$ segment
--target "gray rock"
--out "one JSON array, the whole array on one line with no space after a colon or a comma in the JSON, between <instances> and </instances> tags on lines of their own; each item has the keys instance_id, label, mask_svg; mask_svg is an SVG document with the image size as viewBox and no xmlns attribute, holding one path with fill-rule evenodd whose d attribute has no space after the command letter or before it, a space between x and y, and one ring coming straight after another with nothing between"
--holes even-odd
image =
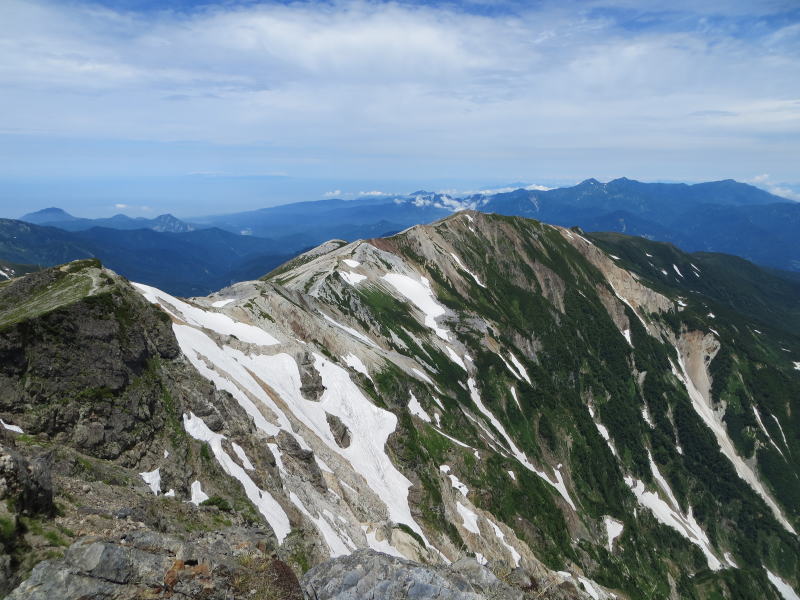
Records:
<instances>
[{"instance_id":1,"label":"gray rock","mask_svg":"<svg viewBox=\"0 0 800 600\"><path fill-rule=\"evenodd\" d=\"M314 366L314 358L310 352L305 352L297 356L297 360L301 381L300 393L307 399L318 401L322 396L326 388L323 384L321 375L317 371Z\"/></svg>"},{"instance_id":2,"label":"gray rock","mask_svg":"<svg viewBox=\"0 0 800 600\"><path fill-rule=\"evenodd\" d=\"M0 498L17 513L50 515L54 512L51 467L51 458L49 454L42 455L30 461L8 446L0 445Z\"/></svg>"},{"instance_id":3,"label":"gray rock","mask_svg":"<svg viewBox=\"0 0 800 600\"><path fill-rule=\"evenodd\" d=\"M471 559L462 560L449 567L424 565L391 556L371 550L359 550L348 556L336 558L314 567L303 578L301 584L306 598L310 600L399 600L403 599L474 600L489 598L516 600L522 598L522 593L507 586L501 582L487 569Z\"/></svg>"},{"instance_id":4,"label":"gray rock","mask_svg":"<svg viewBox=\"0 0 800 600\"><path fill-rule=\"evenodd\" d=\"M268 540L264 532L253 528L230 528L224 531L210 532L188 542L147 530L134 532L115 539L85 537L72 544L63 559L40 562L33 570L30 577L7 596L8 600L125 600L162 597L193 598L208 600L226 600L246 596L255 585L266 595L253 597L301 598L299 583L287 565L275 557L264 553Z\"/></svg>"},{"instance_id":5,"label":"gray rock","mask_svg":"<svg viewBox=\"0 0 800 600\"><path fill-rule=\"evenodd\" d=\"M336 442L341 448L345 448L349 447L351 440L350 432L346 425L336 416L326 412L326 417L328 424Z\"/></svg>"}]
</instances>

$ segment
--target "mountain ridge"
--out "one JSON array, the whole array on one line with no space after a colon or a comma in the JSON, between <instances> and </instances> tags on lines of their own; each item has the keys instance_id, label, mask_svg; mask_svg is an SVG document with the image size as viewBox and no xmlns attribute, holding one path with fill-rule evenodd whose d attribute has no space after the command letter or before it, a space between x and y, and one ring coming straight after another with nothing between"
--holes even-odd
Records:
<instances>
[{"instance_id":1,"label":"mountain ridge","mask_svg":"<svg viewBox=\"0 0 800 600\"><path fill-rule=\"evenodd\" d=\"M468 211L385 238L328 243L269 273L264 280L240 282L206 297L180 299L147 285L131 284L108 273L127 304L142 312L141 295L161 317L172 355L148 385L165 386L175 394L169 435L133 462L141 487L168 510L206 489L268 531L278 555L301 575L314 564L337 583L336 565L381 559L366 548L423 563L450 562L521 585L497 597L523 598L525 585L551 598L706 598L711 597L780 598L773 584L798 586L798 527L797 418L799 337L783 329L779 339L733 309L710 316L722 301L706 294L693 295L671 278L655 284L580 232L525 219ZM35 436L48 420L19 407L0 391L3 421ZM28 313L13 326L56 333L46 313ZM94 263L61 268L70 277L104 278ZM139 321L110 306L99 314L129 328ZM36 582L68 571L70 563L56 560L45 565ZM21 389L23 370L16 366L0 390ZM53 296L53 287L38 284L37 307ZM24 278L0 285L0 310L10 285L23 286ZM0 350L9 340L0 322ZM24 583L14 600L27 599ZM175 439L191 450L178 452Z\"/></svg>"}]
</instances>

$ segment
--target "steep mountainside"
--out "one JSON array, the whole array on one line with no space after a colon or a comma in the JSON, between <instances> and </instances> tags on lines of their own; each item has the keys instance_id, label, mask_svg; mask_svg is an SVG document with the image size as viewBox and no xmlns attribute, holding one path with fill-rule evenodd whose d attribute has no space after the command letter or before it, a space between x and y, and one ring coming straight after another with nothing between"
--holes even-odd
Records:
<instances>
[{"instance_id":1,"label":"steep mountainside","mask_svg":"<svg viewBox=\"0 0 800 600\"><path fill-rule=\"evenodd\" d=\"M0 340L14 357L24 342L24 357L5 368L0 401L4 423L26 431L16 439L90 455L113 473L140 473L124 483L161 508L171 524L173 514L202 516L201 532L217 514L248 532L248 520L273 532L269 542L287 566L306 573L300 584L311 598L377 597L610 598L792 598L800 580L800 504L799 337L789 329L757 324L739 304L720 298L719 285L691 294L681 283L633 272L641 265L610 254L578 232L523 219L468 211L388 238L328 243L295 259L262 279L236 284L206 298L180 299L147 285L129 284L94 265L73 265L0 284ZM43 563L11 598L31 598L43 580L80 576L87 542L78 541L64 558ZM175 526L145 521L144 529L163 527L205 549L201 533L188 531L179 517ZM12 539L17 564L30 560L30 528ZM204 512L184 503L208 495L230 512ZM78 492L63 510L69 517L90 500ZM209 575L225 587L209 550L202 551ZM83 354L64 360L70 338L80 340ZM116 521L111 533L93 532L111 545L120 528ZM101 491L109 498L120 492L113 482ZM154 576L139 569L137 583ZM131 576L118 587L138 585Z\"/></svg>"}]
</instances>

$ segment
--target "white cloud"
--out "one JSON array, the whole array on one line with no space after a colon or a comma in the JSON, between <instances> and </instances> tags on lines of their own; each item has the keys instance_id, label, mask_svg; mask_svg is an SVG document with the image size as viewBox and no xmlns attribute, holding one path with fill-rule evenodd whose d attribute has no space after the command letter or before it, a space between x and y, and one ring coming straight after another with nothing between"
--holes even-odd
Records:
<instances>
[{"instance_id":1,"label":"white cloud","mask_svg":"<svg viewBox=\"0 0 800 600\"><path fill-rule=\"evenodd\" d=\"M432 6L343 0L330 3L220 4L185 12L122 13L90 4L5 0L3 6L4 33L0 40L0 133L170 143L178 141L244 148L281 172L390 172L399 169L420 174L474 170L475 165L514 173L569 162L586 165L602 160L610 171L630 170L629 158L647 156L660 169L666 158L685 170L689 155L706 157L707 165L723 170L740 164L789 176L789 156L800 154L800 65L797 26L766 28L754 17L740 29L703 17L769 13L769 6L741 2L677 3L675 21L635 28L620 22L606 6L641 12L653 20L658 5L631 1L525 4L515 13L490 17L461 10L457 3ZM594 169L585 166L573 175L581 178Z\"/></svg>"},{"instance_id":2,"label":"white cloud","mask_svg":"<svg viewBox=\"0 0 800 600\"><path fill-rule=\"evenodd\" d=\"M328 198L336 198L341 196L343 192L339 189L334 190L323 193L323 197Z\"/></svg>"},{"instance_id":3,"label":"white cloud","mask_svg":"<svg viewBox=\"0 0 800 600\"><path fill-rule=\"evenodd\" d=\"M750 178L747 182L767 190L771 193L784 198L797 201L800 201L800 193L789 187L785 184L777 183L772 180L769 174L761 174Z\"/></svg>"},{"instance_id":4,"label":"white cloud","mask_svg":"<svg viewBox=\"0 0 800 600\"><path fill-rule=\"evenodd\" d=\"M360 196L391 196L392 194L388 192L385 192L377 190L373 190L371 191L361 191L357 194Z\"/></svg>"},{"instance_id":5,"label":"white cloud","mask_svg":"<svg viewBox=\"0 0 800 600\"><path fill-rule=\"evenodd\" d=\"M114 205L114 208L121 210L129 208L129 205L122 203L118 203Z\"/></svg>"}]
</instances>

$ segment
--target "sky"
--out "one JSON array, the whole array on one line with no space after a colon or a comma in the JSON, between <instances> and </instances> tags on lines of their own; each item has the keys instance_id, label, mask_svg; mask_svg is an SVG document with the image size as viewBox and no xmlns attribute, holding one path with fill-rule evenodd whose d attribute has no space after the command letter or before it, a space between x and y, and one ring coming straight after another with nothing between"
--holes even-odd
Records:
<instances>
[{"instance_id":1,"label":"sky","mask_svg":"<svg viewBox=\"0 0 800 600\"><path fill-rule=\"evenodd\" d=\"M41 207L58 205L80 216L105 216L122 211L133 216L171 212L179 216L210 214L334 196L353 197L373 191L402 193L420 189L471 190L510 184L569 185L590 177L605 180L621 176L650 181L700 181L733 178L800 200L800 2L791 1L585 0L418 2L327 1L299 2L127 0L85 1L0 0L0 216L14 217Z\"/></svg>"}]
</instances>

